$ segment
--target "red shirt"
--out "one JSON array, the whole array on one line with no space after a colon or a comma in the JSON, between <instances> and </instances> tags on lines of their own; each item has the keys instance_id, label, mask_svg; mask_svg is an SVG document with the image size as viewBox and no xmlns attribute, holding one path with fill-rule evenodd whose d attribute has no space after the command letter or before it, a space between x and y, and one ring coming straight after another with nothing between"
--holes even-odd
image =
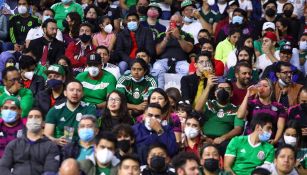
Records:
<instances>
[{"instance_id":1,"label":"red shirt","mask_svg":"<svg viewBox=\"0 0 307 175\"><path fill-rule=\"evenodd\" d=\"M50 108L54 106L56 102L56 101L52 94L50 96Z\"/></svg>"},{"instance_id":2,"label":"red shirt","mask_svg":"<svg viewBox=\"0 0 307 175\"><path fill-rule=\"evenodd\" d=\"M241 105L242 102L247 92L247 89L241 89L237 87L236 82L234 82L232 83L233 87L233 95L231 99L231 103L237 106Z\"/></svg>"},{"instance_id":3,"label":"red shirt","mask_svg":"<svg viewBox=\"0 0 307 175\"><path fill-rule=\"evenodd\" d=\"M87 56L95 52L95 46L91 45L86 47L86 49L84 50L81 49L81 41L77 41L79 42L73 42L69 43L69 44L65 52L65 56L67 56L71 62L73 68L76 68L85 67L87 60ZM76 57L78 59L75 59L75 55Z\"/></svg>"},{"instance_id":4,"label":"red shirt","mask_svg":"<svg viewBox=\"0 0 307 175\"><path fill-rule=\"evenodd\" d=\"M213 59L215 67L215 75L218 76L223 76L224 74L224 64L223 62L219 60ZM189 66L189 74L194 74L196 70L195 63L196 62L192 61Z\"/></svg>"},{"instance_id":5,"label":"red shirt","mask_svg":"<svg viewBox=\"0 0 307 175\"><path fill-rule=\"evenodd\" d=\"M136 40L136 36L134 32L130 32L130 36L132 41L132 48L130 53L129 56L131 59L135 59L136 55L136 50L137 52L138 48Z\"/></svg>"},{"instance_id":6,"label":"red shirt","mask_svg":"<svg viewBox=\"0 0 307 175\"><path fill-rule=\"evenodd\" d=\"M24 87L28 89L29 89L32 82L32 80L24 80L23 83Z\"/></svg>"},{"instance_id":7,"label":"red shirt","mask_svg":"<svg viewBox=\"0 0 307 175\"><path fill-rule=\"evenodd\" d=\"M189 147L189 146L187 143L184 149L186 152L191 152L198 156L199 158L200 156L200 148L201 150L200 136L198 136L196 142L193 147L194 148Z\"/></svg>"}]
</instances>

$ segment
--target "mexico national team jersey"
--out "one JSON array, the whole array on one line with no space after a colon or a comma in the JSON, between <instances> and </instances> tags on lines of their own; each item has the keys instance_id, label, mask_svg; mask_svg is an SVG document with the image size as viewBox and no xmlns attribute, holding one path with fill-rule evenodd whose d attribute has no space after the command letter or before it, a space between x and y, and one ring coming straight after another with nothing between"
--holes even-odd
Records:
<instances>
[{"instance_id":1,"label":"mexico national team jersey","mask_svg":"<svg viewBox=\"0 0 307 175\"><path fill-rule=\"evenodd\" d=\"M152 76L148 75L145 75L143 80L139 82L135 82L132 78L132 76L130 73L129 75L125 75L119 78L116 88L126 96L127 100L128 103L133 104L139 104L143 102L145 96L145 98L149 96L153 89L157 88L157 84L155 80Z\"/></svg>"},{"instance_id":2,"label":"mexico national team jersey","mask_svg":"<svg viewBox=\"0 0 307 175\"><path fill-rule=\"evenodd\" d=\"M84 94L83 101L86 102L93 104L99 104L105 102L106 100L107 95L112 92L115 88L116 84L116 80L115 78L110 72L103 70L103 74L101 78L97 80L93 79L89 77L89 73L87 71L79 74L76 78L78 80L82 83L83 87Z\"/></svg>"},{"instance_id":3,"label":"mexico national team jersey","mask_svg":"<svg viewBox=\"0 0 307 175\"><path fill-rule=\"evenodd\" d=\"M258 166L262 165L264 163L272 163L274 159L274 147L270 144L266 142L262 142L255 145L250 144L250 137L249 135L247 136L238 136L233 138L228 145L227 148L225 155L226 156L234 157L234 161L232 167L231 167L235 174L242 175L250 175L253 170Z\"/></svg>"},{"instance_id":4,"label":"mexico national team jersey","mask_svg":"<svg viewBox=\"0 0 307 175\"><path fill-rule=\"evenodd\" d=\"M78 138L78 125L82 115L88 114L96 116L96 109L94 105L90 105L89 103L81 102L79 106L73 111L69 110L66 105L66 102L63 103L55 106L51 108L47 114L45 123L55 124L54 136L55 138L59 138L63 136L64 136L64 127L66 126L73 127L74 129L74 133L73 138L74 140Z\"/></svg>"}]
</instances>

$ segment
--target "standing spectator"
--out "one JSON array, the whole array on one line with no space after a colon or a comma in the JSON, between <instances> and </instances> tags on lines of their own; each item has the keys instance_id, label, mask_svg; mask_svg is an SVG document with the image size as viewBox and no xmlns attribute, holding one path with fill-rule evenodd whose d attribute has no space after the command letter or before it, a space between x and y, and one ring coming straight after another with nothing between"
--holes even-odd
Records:
<instances>
[{"instance_id":1,"label":"standing spectator","mask_svg":"<svg viewBox=\"0 0 307 175\"><path fill-rule=\"evenodd\" d=\"M199 158L193 154L192 153L188 153L182 152L175 156L172 161L172 165L174 166L176 173L176 174L181 175L198 175L199 173Z\"/></svg>"},{"instance_id":2,"label":"standing spectator","mask_svg":"<svg viewBox=\"0 0 307 175\"><path fill-rule=\"evenodd\" d=\"M13 97L7 97L2 101L1 108L1 113L0 128L1 132L0 143L0 158L3 156L4 150L8 144L8 143L17 138L19 138L23 136L23 129L25 128L25 124L26 120L25 119L21 119L21 113L20 102L17 98Z\"/></svg>"},{"instance_id":3,"label":"standing spectator","mask_svg":"<svg viewBox=\"0 0 307 175\"><path fill-rule=\"evenodd\" d=\"M245 97L237 112L238 118L242 119L245 118L247 122L245 132L250 135L251 131L251 122L254 117L255 116L260 113L264 113L272 118L273 124L272 122L273 129L272 138L269 143L276 144L281 137L284 129L287 115L284 108L281 104L276 102L272 100L272 96L274 91L274 86L269 79L261 79L257 85L258 86L252 86L247 89L247 92ZM258 97L254 99L250 99L248 98L256 94Z\"/></svg>"},{"instance_id":4,"label":"standing spectator","mask_svg":"<svg viewBox=\"0 0 307 175\"><path fill-rule=\"evenodd\" d=\"M116 84L116 80L114 76L110 73L102 69L102 60L99 54L92 54L87 57L87 71L78 74L76 78L78 80L82 83L83 87L84 94L83 99L84 102L90 103L95 105L97 109L101 109L105 107L106 99L107 95L112 92L115 88Z\"/></svg>"},{"instance_id":5,"label":"standing spectator","mask_svg":"<svg viewBox=\"0 0 307 175\"><path fill-rule=\"evenodd\" d=\"M55 64L48 67L48 70L46 71L47 79L47 88L37 93L35 101L35 106L41 109L44 114L47 114L50 109L55 105L58 105L66 101L66 99L63 93L64 91L64 83L66 78L64 70L62 66L58 65Z\"/></svg>"},{"instance_id":6,"label":"standing spectator","mask_svg":"<svg viewBox=\"0 0 307 175\"><path fill-rule=\"evenodd\" d=\"M65 26L63 26L63 22L65 19L67 14L71 12L77 12L83 19L83 14L84 14L82 6L78 3L77 3L72 0L61 0L61 2L56 3L51 6L51 9L54 10L55 14L55 15L54 19L57 21L57 25L58 27L61 31L63 30Z\"/></svg>"},{"instance_id":7,"label":"standing spectator","mask_svg":"<svg viewBox=\"0 0 307 175\"><path fill-rule=\"evenodd\" d=\"M42 28L44 32L43 36L36 39L30 41L29 45L29 49L33 54L36 58L36 61L40 63L41 65L45 66L54 64L59 56L63 55L65 51L64 44L60 41L56 39L57 30L56 21L53 19L46 19L42 25Z\"/></svg>"},{"instance_id":8,"label":"standing spectator","mask_svg":"<svg viewBox=\"0 0 307 175\"><path fill-rule=\"evenodd\" d=\"M82 115L87 114L95 115L96 113L95 107L81 101L83 95L82 84L78 81L75 80L68 83L64 92L64 94L67 98L66 102L55 106L50 109L46 116L46 121L44 132L47 137L58 145L63 146L73 139L75 141L78 137L78 125ZM65 126L70 127L69 129L71 133L68 133L73 137L68 138L67 133L64 137L64 132Z\"/></svg>"},{"instance_id":9,"label":"standing spectator","mask_svg":"<svg viewBox=\"0 0 307 175\"><path fill-rule=\"evenodd\" d=\"M33 175L40 175L46 173L57 173L60 163L60 153L56 144L51 141L45 136L43 134L43 127L44 123L43 118L43 114L40 110L36 109L32 109L29 113L26 125L27 130L26 135L20 138L16 139L8 144L6 148L3 156L0 160L0 166L1 174L6 175L16 174Z\"/></svg>"},{"instance_id":10,"label":"standing spectator","mask_svg":"<svg viewBox=\"0 0 307 175\"><path fill-rule=\"evenodd\" d=\"M68 47L66 49L65 54L69 59L71 61L74 73L78 73L83 72L86 65L87 57L93 53L95 52L95 46L92 45L92 26L88 23L84 23L80 25L79 37L79 41L69 43Z\"/></svg>"},{"instance_id":11,"label":"standing spectator","mask_svg":"<svg viewBox=\"0 0 307 175\"><path fill-rule=\"evenodd\" d=\"M251 124L253 132L247 136L240 136L233 138L229 144L228 144L225 156L224 164L225 170L230 172L233 174L250 174L254 168L261 165L265 163L272 163L274 158L274 148L271 144L267 143L272 133L272 128L273 126L271 117L265 114L261 114L254 117Z\"/></svg>"},{"instance_id":12,"label":"standing spectator","mask_svg":"<svg viewBox=\"0 0 307 175\"><path fill-rule=\"evenodd\" d=\"M39 27L31 28L27 34L25 41L26 41L26 47L28 47L31 40L33 40L41 37L44 36L45 33L42 26L37 26ZM42 22L43 24L46 20L51 18L52 20L54 17L54 11L48 8L44 10L42 14L43 14ZM56 34L56 39L59 41L63 42L63 38L62 33L58 28Z\"/></svg>"},{"instance_id":13,"label":"standing spectator","mask_svg":"<svg viewBox=\"0 0 307 175\"><path fill-rule=\"evenodd\" d=\"M14 50L20 52L24 49L25 41L27 34L30 29L34 27L39 27L40 23L38 18L33 16L29 13L29 0L18 0L18 14L10 17L9 22L10 37L11 41L14 45Z\"/></svg>"},{"instance_id":14,"label":"standing spectator","mask_svg":"<svg viewBox=\"0 0 307 175\"><path fill-rule=\"evenodd\" d=\"M116 40L116 36L113 31L113 27L111 19L107 16L102 16L98 21L100 31L93 36L93 45L97 47L100 46L102 46L107 47L109 52L112 52L114 48Z\"/></svg>"},{"instance_id":15,"label":"standing spectator","mask_svg":"<svg viewBox=\"0 0 307 175\"><path fill-rule=\"evenodd\" d=\"M102 60L102 69L103 69L111 73L116 79L117 80L118 80L120 76L121 76L119 67L116 65L109 62L113 60L110 60L110 52L107 47L103 46L98 46L96 49L96 53L99 54Z\"/></svg>"},{"instance_id":16,"label":"standing spectator","mask_svg":"<svg viewBox=\"0 0 307 175\"><path fill-rule=\"evenodd\" d=\"M12 66L10 66L5 69L2 73L4 86L0 86L0 102L4 99L9 96L12 96L17 98L20 99L20 107L22 112L21 115L22 118L27 117L28 113L32 107L33 103L33 95L30 89L25 88L21 86L21 77L19 71L19 70Z\"/></svg>"},{"instance_id":17,"label":"standing spectator","mask_svg":"<svg viewBox=\"0 0 307 175\"><path fill-rule=\"evenodd\" d=\"M144 27L140 25L140 19L138 14L134 13L129 13L126 17L125 19L127 23L127 27L123 31L119 32L117 36L116 47L115 51L118 56L121 60L119 64L119 67L122 75L131 65L131 63L136 57L136 51L139 49L146 49L149 53L149 54L152 58L155 54L154 44L153 39L153 35L150 29Z\"/></svg>"},{"instance_id":18,"label":"standing spectator","mask_svg":"<svg viewBox=\"0 0 307 175\"><path fill-rule=\"evenodd\" d=\"M153 66L152 74L158 81L158 87L164 89L165 80L164 75L166 72L175 73L175 72L183 76L188 74L189 65L187 61L188 57L188 53L193 50L194 38L189 34L181 30L182 25L183 27L182 17L178 15L172 15L170 22L170 26L168 30L164 33L160 34L157 39L156 51L160 59L155 62Z\"/></svg>"},{"instance_id":19,"label":"standing spectator","mask_svg":"<svg viewBox=\"0 0 307 175\"><path fill-rule=\"evenodd\" d=\"M140 162L138 158L138 157L131 155L127 155L122 158L121 161L118 166L118 174L116 175L140 175Z\"/></svg>"}]
</instances>

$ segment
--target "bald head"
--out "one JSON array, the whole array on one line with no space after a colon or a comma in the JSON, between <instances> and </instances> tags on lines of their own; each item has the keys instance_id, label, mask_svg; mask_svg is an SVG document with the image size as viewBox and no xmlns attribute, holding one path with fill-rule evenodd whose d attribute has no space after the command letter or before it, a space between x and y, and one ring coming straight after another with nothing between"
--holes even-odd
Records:
<instances>
[{"instance_id":1,"label":"bald head","mask_svg":"<svg viewBox=\"0 0 307 175\"><path fill-rule=\"evenodd\" d=\"M63 161L59 170L59 175L80 175L80 168L78 162L74 159L70 158L68 159L67 159Z\"/></svg>"},{"instance_id":2,"label":"bald head","mask_svg":"<svg viewBox=\"0 0 307 175\"><path fill-rule=\"evenodd\" d=\"M182 24L182 16L178 14L175 14L171 16L170 20L172 21L176 21L177 25L178 23Z\"/></svg>"}]
</instances>

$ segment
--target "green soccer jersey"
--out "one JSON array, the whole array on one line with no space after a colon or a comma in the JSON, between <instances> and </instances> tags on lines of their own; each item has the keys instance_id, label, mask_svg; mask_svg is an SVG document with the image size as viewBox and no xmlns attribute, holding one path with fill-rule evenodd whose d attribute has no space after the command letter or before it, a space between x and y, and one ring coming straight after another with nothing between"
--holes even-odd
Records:
<instances>
[{"instance_id":1,"label":"green soccer jersey","mask_svg":"<svg viewBox=\"0 0 307 175\"><path fill-rule=\"evenodd\" d=\"M128 103L132 104L136 104L136 105L141 103L144 101L144 97L148 97L152 91L153 90L156 88L157 88L157 84L155 80L152 76L148 75L144 76L144 78L142 81L138 82L134 81L131 74L127 75L125 75L119 78L116 88L126 96L127 100Z\"/></svg>"},{"instance_id":2,"label":"green soccer jersey","mask_svg":"<svg viewBox=\"0 0 307 175\"><path fill-rule=\"evenodd\" d=\"M219 13L212 10L210 10L210 11L206 13L202 10L200 10L200 14L203 19L207 22L212 25L217 22L218 22L221 16Z\"/></svg>"},{"instance_id":3,"label":"green soccer jersey","mask_svg":"<svg viewBox=\"0 0 307 175\"><path fill-rule=\"evenodd\" d=\"M107 71L103 70L103 76L99 79L98 80L92 79L87 71L79 74L76 78L78 80L82 83L83 87L84 94L83 101L86 102L93 104L99 104L105 102L106 100L107 95L112 92L115 88L116 84L116 79L112 74Z\"/></svg>"},{"instance_id":4,"label":"green soccer jersey","mask_svg":"<svg viewBox=\"0 0 307 175\"><path fill-rule=\"evenodd\" d=\"M73 127L74 131L73 140L77 140L78 136L78 131L77 133L78 128L78 124L82 116L83 115L88 114L96 116L96 109L94 105L90 105L89 103L81 102L79 106L73 111L69 110L66 105L66 102L63 103L55 106L51 108L47 114L45 123L55 124L54 136L55 138L59 138L63 136L64 136L64 127L66 126Z\"/></svg>"},{"instance_id":5,"label":"green soccer jersey","mask_svg":"<svg viewBox=\"0 0 307 175\"><path fill-rule=\"evenodd\" d=\"M204 107L205 109L205 115L207 119L202 129L204 134L210 137L219 137L227 133L233 129L234 127L239 126L243 127L244 125L244 120L240 119L237 118L237 109L238 109L235 105L231 104L226 105L228 106L223 107L219 106L216 100L211 100L213 101L208 101Z\"/></svg>"},{"instance_id":6,"label":"green soccer jersey","mask_svg":"<svg viewBox=\"0 0 307 175\"><path fill-rule=\"evenodd\" d=\"M234 161L232 167L231 167L235 174L242 175L250 175L253 170L258 166L262 165L264 163L272 163L274 159L274 147L270 144L266 142L262 142L255 145L251 145L250 139L250 135L246 136L238 136L233 138L228 145L227 148L225 155L226 156L234 157Z\"/></svg>"}]
</instances>

